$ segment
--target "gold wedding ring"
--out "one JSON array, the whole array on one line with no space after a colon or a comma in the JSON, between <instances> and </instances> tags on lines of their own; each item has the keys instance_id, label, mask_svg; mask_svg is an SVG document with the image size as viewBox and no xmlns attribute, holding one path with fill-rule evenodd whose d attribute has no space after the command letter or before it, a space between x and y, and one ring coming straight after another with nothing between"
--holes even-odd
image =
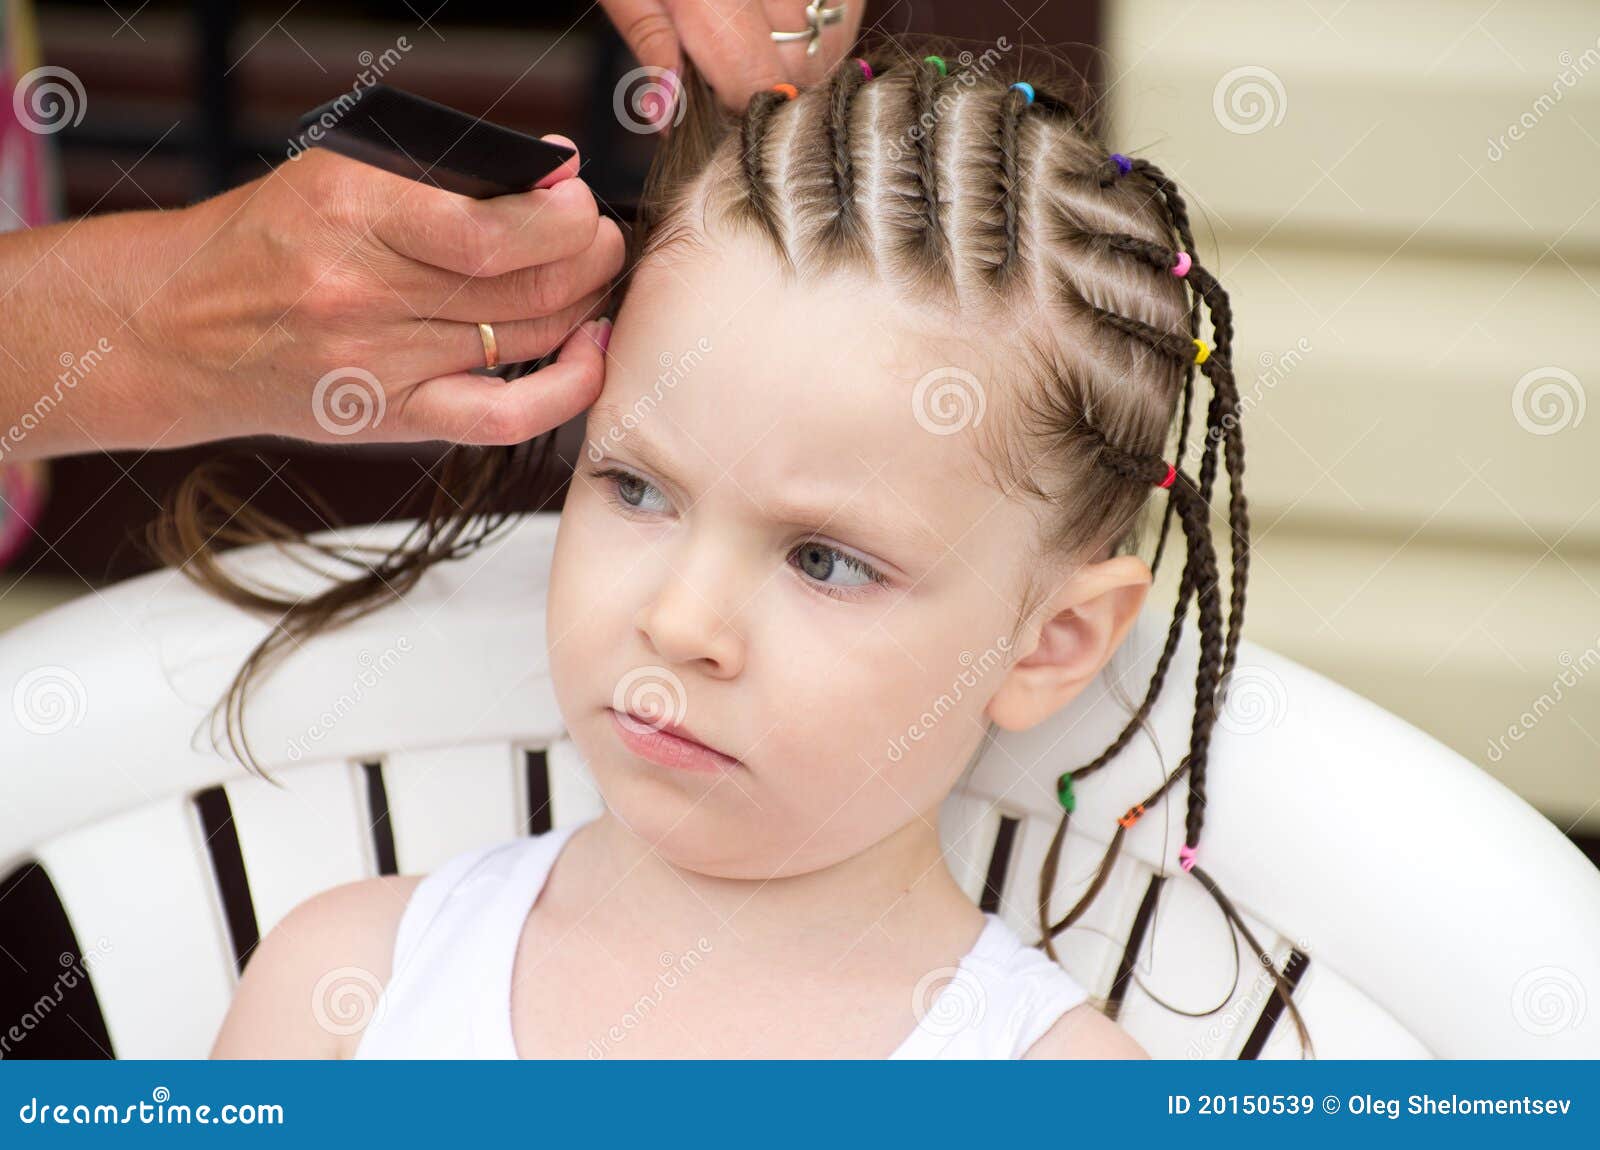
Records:
<instances>
[{"instance_id":1,"label":"gold wedding ring","mask_svg":"<svg viewBox=\"0 0 1600 1150\"><path fill-rule=\"evenodd\" d=\"M483 345L486 369L495 369L499 364L498 350L495 334L491 324L480 322L477 325Z\"/></svg>"}]
</instances>

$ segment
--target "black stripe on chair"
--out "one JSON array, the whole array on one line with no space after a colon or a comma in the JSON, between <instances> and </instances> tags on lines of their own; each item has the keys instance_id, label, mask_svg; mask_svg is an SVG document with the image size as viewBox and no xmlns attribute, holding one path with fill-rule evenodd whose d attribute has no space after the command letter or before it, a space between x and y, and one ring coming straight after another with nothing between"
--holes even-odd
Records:
<instances>
[{"instance_id":1,"label":"black stripe on chair","mask_svg":"<svg viewBox=\"0 0 1600 1150\"><path fill-rule=\"evenodd\" d=\"M0 1067L8 1060L114 1059L112 1043L92 981L92 972L56 888L42 865L30 861L0 879L0 1043Z\"/></svg>"},{"instance_id":2,"label":"black stripe on chair","mask_svg":"<svg viewBox=\"0 0 1600 1150\"><path fill-rule=\"evenodd\" d=\"M237 972L242 976L250 956L260 941L258 923L230 804L222 786L217 786L198 792L193 798L211 858L213 873L233 946Z\"/></svg>"},{"instance_id":3,"label":"black stripe on chair","mask_svg":"<svg viewBox=\"0 0 1600 1150\"><path fill-rule=\"evenodd\" d=\"M1239 1059L1257 1060L1285 1008L1285 1005L1275 986L1266 1003L1239 1055ZM1309 957L1297 949L1291 948L1283 973L1292 994L1302 980L1309 965Z\"/></svg>"},{"instance_id":4,"label":"black stripe on chair","mask_svg":"<svg viewBox=\"0 0 1600 1150\"><path fill-rule=\"evenodd\" d=\"M998 913L1002 900L1005 883L1014 849L1020 819L1002 814L979 903L979 910L990 913Z\"/></svg>"},{"instance_id":5,"label":"black stripe on chair","mask_svg":"<svg viewBox=\"0 0 1600 1150\"><path fill-rule=\"evenodd\" d=\"M365 777L369 822L372 836L377 872L380 876L398 874L396 846L381 762L365 762L361 764Z\"/></svg>"},{"instance_id":6,"label":"black stripe on chair","mask_svg":"<svg viewBox=\"0 0 1600 1150\"><path fill-rule=\"evenodd\" d=\"M527 749L525 753L525 769L527 785L528 809L525 832L530 835L539 835L552 829L553 823L551 801L551 789L547 753L544 749Z\"/></svg>"}]
</instances>

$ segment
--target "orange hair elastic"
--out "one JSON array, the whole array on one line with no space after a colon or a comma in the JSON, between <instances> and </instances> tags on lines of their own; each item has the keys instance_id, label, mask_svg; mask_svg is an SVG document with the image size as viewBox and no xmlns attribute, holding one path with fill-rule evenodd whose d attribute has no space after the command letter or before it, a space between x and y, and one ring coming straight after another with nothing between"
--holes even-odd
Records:
<instances>
[{"instance_id":1,"label":"orange hair elastic","mask_svg":"<svg viewBox=\"0 0 1600 1150\"><path fill-rule=\"evenodd\" d=\"M777 92L783 95L788 99L792 100L798 97L798 89L792 83L782 82L772 86L770 90Z\"/></svg>"},{"instance_id":2,"label":"orange hair elastic","mask_svg":"<svg viewBox=\"0 0 1600 1150\"><path fill-rule=\"evenodd\" d=\"M1135 804L1122 816L1117 819L1118 823L1125 828L1130 828L1145 814L1145 807L1141 804Z\"/></svg>"}]
</instances>

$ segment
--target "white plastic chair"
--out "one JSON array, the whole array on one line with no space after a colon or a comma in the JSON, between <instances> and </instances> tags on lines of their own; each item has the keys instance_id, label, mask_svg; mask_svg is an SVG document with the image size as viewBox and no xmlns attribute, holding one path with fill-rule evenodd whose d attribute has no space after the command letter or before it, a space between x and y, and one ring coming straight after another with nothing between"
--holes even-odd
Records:
<instances>
[{"instance_id":1,"label":"white plastic chair","mask_svg":"<svg viewBox=\"0 0 1600 1150\"><path fill-rule=\"evenodd\" d=\"M366 619L305 644L259 686L247 713L252 748L286 790L261 781L211 749L205 715L268 623L208 596L171 570L145 575L66 605L0 636L0 682L13 704L0 710L0 873L36 859L56 885L80 944L99 948L91 975L117 1057L205 1057L236 985L235 937L219 890L195 795L220 786L231 812L260 937L300 901L334 884L379 873L372 796L380 778L399 872L425 872L456 851L597 814L602 803L563 728L546 675L543 593L558 517L531 514L473 556L433 568L410 594ZM1600 1057L1600 1019L1585 998L1600 981L1600 872L1533 808L1461 757L1352 692L1246 641L1213 748L1201 860L1283 968L1292 947L1304 957L1295 995L1320 1057ZM1087 917L1057 939L1067 969L1099 997L1112 985L1139 905L1157 872L1168 875L1118 1020L1158 1058L1301 1057L1286 1011L1262 1043L1272 987L1196 879L1177 868L1185 795L1182 783L1129 833L1111 879ZM1041 728L1000 736L941 814L941 835L952 870L976 902L998 885L1001 915L1026 939L1037 938L1035 901L1041 860L1059 818L1054 779L1103 750L1127 718L1101 681ZM1143 736L1080 788L1052 910L1059 918L1087 885L1117 818L1182 758L1192 711L1193 622L1151 719L1156 743ZM1141 698L1167 627L1170 604L1151 602L1113 666L1126 697ZM316 578L268 546L232 553L228 565L281 586L314 587ZM407 523L350 530L344 537L388 545ZM1222 1008L1198 1020L1165 1009L1152 996L1190 1012Z\"/></svg>"}]
</instances>

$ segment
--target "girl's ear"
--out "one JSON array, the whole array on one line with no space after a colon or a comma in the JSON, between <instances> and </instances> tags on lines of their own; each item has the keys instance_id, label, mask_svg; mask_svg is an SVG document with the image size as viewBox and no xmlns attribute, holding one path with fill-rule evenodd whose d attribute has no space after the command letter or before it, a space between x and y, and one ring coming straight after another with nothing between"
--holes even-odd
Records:
<instances>
[{"instance_id":1,"label":"girl's ear","mask_svg":"<svg viewBox=\"0 0 1600 1150\"><path fill-rule=\"evenodd\" d=\"M986 708L988 718L1002 729L1018 731L1030 728L1064 707L1100 672L1124 638L1143 605L1153 577L1146 563L1137 556L1123 555L1078 568L1039 611L1044 621L1036 632L1025 631L1018 648L1027 652L1014 663Z\"/></svg>"}]
</instances>

